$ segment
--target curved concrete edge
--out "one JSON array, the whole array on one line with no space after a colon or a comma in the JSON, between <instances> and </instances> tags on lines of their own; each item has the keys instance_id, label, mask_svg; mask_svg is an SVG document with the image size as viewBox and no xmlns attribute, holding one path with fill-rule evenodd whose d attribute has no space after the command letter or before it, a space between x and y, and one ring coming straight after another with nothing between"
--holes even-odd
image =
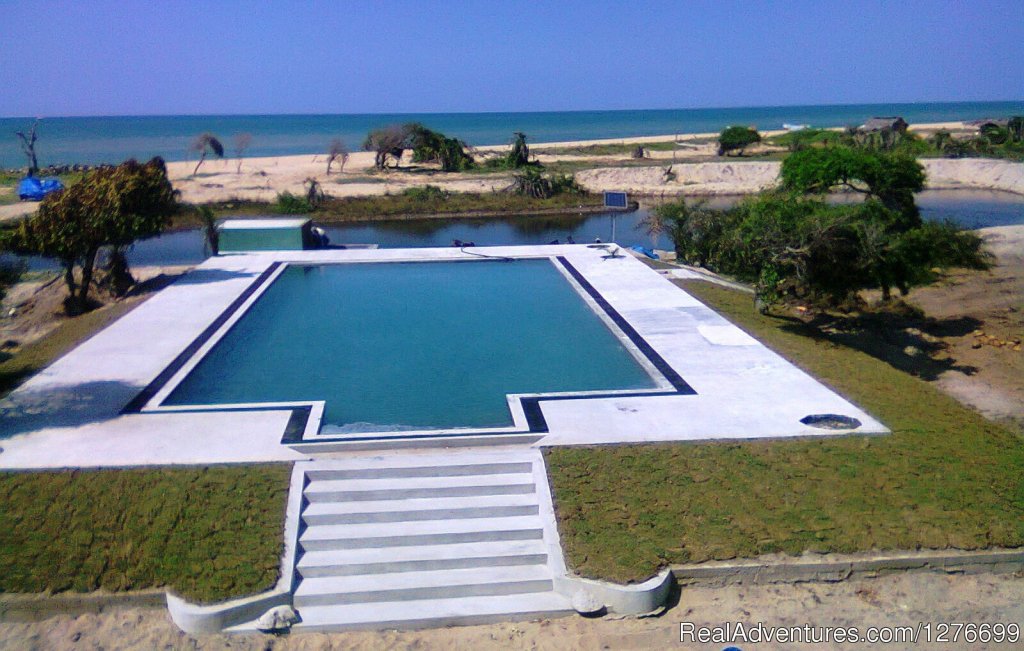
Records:
<instances>
[{"instance_id":1,"label":"curved concrete edge","mask_svg":"<svg viewBox=\"0 0 1024 651\"><path fill-rule=\"evenodd\" d=\"M570 598L582 590L589 592L605 605L609 613L621 615L640 615L654 612L664 606L675 583L675 579L671 569L666 568L657 575L642 583L625 585L602 581L569 576L555 576L554 581L555 591Z\"/></svg>"},{"instance_id":2,"label":"curved concrete edge","mask_svg":"<svg viewBox=\"0 0 1024 651\"><path fill-rule=\"evenodd\" d=\"M281 572L276 585L272 590L260 594L209 605L195 605L170 592L166 594L167 607L175 624L184 631L191 634L220 632L226 628L256 620L272 607L292 604L295 575L294 570L295 553L298 543L303 494L309 462L296 462L293 466L284 522L284 547L281 557Z\"/></svg>"},{"instance_id":3,"label":"curved concrete edge","mask_svg":"<svg viewBox=\"0 0 1024 651\"><path fill-rule=\"evenodd\" d=\"M256 620L271 608L281 605L291 605L293 594L275 589L267 593L207 606L194 605L168 591L166 597L167 607L173 622L186 633L193 634L217 633L228 627Z\"/></svg>"}]
</instances>

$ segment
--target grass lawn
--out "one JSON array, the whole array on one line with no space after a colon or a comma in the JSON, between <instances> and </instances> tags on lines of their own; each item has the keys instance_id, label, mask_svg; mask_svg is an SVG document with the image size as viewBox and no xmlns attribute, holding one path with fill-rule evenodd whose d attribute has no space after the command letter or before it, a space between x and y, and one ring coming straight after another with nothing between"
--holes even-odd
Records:
<instances>
[{"instance_id":1,"label":"grass lawn","mask_svg":"<svg viewBox=\"0 0 1024 651\"><path fill-rule=\"evenodd\" d=\"M547 199L538 199L507 193L471 193L453 192L445 196L424 198L401 193L381 196L330 198L308 215L319 223L338 223L436 215L525 215L556 212L572 213L582 207L595 208L603 205L603 194L559 194ZM210 205L217 211L218 217L251 214L272 214L277 212L276 204L241 201L230 201ZM191 211L186 211L175 218L175 226L199 225L197 215Z\"/></svg>"},{"instance_id":2,"label":"grass lawn","mask_svg":"<svg viewBox=\"0 0 1024 651\"><path fill-rule=\"evenodd\" d=\"M106 590L115 591L168 587L191 600L207 602L256 593L273 587L277 579L283 544L283 522L289 483L289 464L264 465L41 472L0 472L0 591L19 593Z\"/></svg>"},{"instance_id":3,"label":"grass lawn","mask_svg":"<svg viewBox=\"0 0 1024 651\"><path fill-rule=\"evenodd\" d=\"M197 601L213 601L255 593L271 588L277 580L290 468L287 464L262 465L39 472L0 472L0 592L20 593L105 590L117 591L168 586L187 598ZM63 322L56 330L0 363L0 396L140 303L141 298L119 302Z\"/></svg>"},{"instance_id":4,"label":"grass lawn","mask_svg":"<svg viewBox=\"0 0 1024 651\"><path fill-rule=\"evenodd\" d=\"M856 436L812 441L766 441L551 448L545 452L567 562L583 575L623 582L644 579L666 564L755 556L775 552L789 553L958 548L1015 547L1024 545L1024 441L917 379L869 355L816 337L814 330L755 313L749 295L699 281L680 283L691 293L892 428L893 435L877 437Z\"/></svg>"}]
</instances>

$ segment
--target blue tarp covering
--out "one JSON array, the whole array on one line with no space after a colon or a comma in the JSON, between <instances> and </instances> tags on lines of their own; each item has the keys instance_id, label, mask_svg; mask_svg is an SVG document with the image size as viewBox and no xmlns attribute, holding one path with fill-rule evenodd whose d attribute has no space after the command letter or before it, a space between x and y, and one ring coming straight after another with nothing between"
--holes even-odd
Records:
<instances>
[{"instance_id":1,"label":"blue tarp covering","mask_svg":"<svg viewBox=\"0 0 1024 651\"><path fill-rule=\"evenodd\" d=\"M651 248L645 247L639 245L635 245L629 248L633 250L641 253L650 258L657 260L660 258Z\"/></svg>"},{"instance_id":2,"label":"blue tarp covering","mask_svg":"<svg viewBox=\"0 0 1024 651\"><path fill-rule=\"evenodd\" d=\"M18 188L18 195L21 200L41 201L46 195L64 188L62 183L57 177L51 177L39 178L31 176L23 178L19 183Z\"/></svg>"}]
</instances>

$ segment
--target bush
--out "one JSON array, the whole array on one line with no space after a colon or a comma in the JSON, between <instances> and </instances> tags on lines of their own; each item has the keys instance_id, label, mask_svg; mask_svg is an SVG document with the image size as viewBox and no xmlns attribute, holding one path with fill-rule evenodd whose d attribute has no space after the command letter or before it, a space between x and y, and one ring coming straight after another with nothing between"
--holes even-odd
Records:
<instances>
[{"instance_id":1,"label":"bush","mask_svg":"<svg viewBox=\"0 0 1024 651\"><path fill-rule=\"evenodd\" d=\"M817 145L839 144L841 136L839 132L823 129L806 128L771 137L769 141L773 144L786 147L791 152L799 151Z\"/></svg>"},{"instance_id":2,"label":"bush","mask_svg":"<svg viewBox=\"0 0 1024 651\"><path fill-rule=\"evenodd\" d=\"M293 194L287 191L278 193L276 200L275 211L284 214L304 214L313 212L314 208L307 198Z\"/></svg>"},{"instance_id":3,"label":"bush","mask_svg":"<svg viewBox=\"0 0 1024 651\"><path fill-rule=\"evenodd\" d=\"M831 206L818 199L778 193L768 193L746 200L732 210L717 212L679 202L658 207L656 213L667 225L680 259L754 283L758 300L767 305L787 297L825 305L835 305L850 301L859 290L879 288L887 299L893 287L906 294L910 287L933 281L935 269L955 266L984 268L990 263L979 238L948 223L928 223L904 229L897 215L874 198L857 205Z\"/></svg>"},{"instance_id":4,"label":"bush","mask_svg":"<svg viewBox=\"0 0 1024 651\"><path fill-rule=\"evenodd\" d=\"M741 156L746 147L761 141L761 135L753 128L741 126L730 126L723 130L718 139L719 146L718 151L719 156L725 155L732 151L738 151Z\"/></svg>"},{"instance_id":5,"label":"bush","mask_svg":"<svg viewBox=\"0 0 1024 651\"><path fill-rule=\"evenodd\" d=\"M572 175L556 175L546 178L537 167L526 167L521 172L514 175L513 182L506 190L516 193L538 199L546 199L559 194L585 194L586 192L576 181Z\"/></svg>"},{"instance_id":6,"label":"bush","mask_svg":"<svg viewBox=\"0 0 1024 651\"><path fill-rule=\"evenodd\" d=\"M437 186L431 185L412 187L406 189L402 192L402 196L418 201L428 202L433 201L445 201L450 195L450 193Z\"/></svg>"}]
</instances>

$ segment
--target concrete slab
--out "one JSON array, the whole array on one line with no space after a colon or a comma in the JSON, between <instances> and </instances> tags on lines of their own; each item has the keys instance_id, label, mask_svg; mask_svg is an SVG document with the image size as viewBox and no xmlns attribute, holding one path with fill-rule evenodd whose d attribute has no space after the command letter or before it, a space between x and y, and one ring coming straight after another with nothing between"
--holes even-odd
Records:
<instances>
[{"instance_id":1,"label":"concrete slab","mask_svg":"<svg viewBox=\"0 0 1024 651\"><path fill-rule=\"evenodd\" d=\"M877 434L889 431L880 423L774 353L632 256L608 257L607 251L582 245L549 246L299 251L264 252L213 258L47 368L0 403L0 468L37 468L277 461L291 461L309 457L280 444L292 412L280 405L245 405L228 412L214 407L192 410L161 407L160 400L232 323L223 316L234 304L236 320L261 292L252 288L256 280L285 264L475 260L490 257L562 257L655 353L696 391L696 395L638 395L539 400L537 406L547 428L534 446L625 442L836 435L848 432L818 429L799 423L806 415L830 413L853 417L862 423L855 433ZM144 395L141 411L124 413L126 407L163 375L171 381ZM604 318L628 348L639 354L636 344L605 313ZM318 429L322 403L314 406L305 426L311 436ZM516 427L523 428L529 420L512 398ZM205 346L194 343L205 335ZM167 369L180 363L175 374Z\"/></svg>"}]
</instances>

